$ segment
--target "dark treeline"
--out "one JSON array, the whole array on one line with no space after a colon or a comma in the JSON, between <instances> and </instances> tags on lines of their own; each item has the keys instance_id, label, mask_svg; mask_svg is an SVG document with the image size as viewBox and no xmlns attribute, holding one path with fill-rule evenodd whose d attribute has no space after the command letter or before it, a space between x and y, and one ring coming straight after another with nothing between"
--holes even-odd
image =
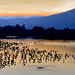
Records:
<instances>
[{"instance_id":1,"label":"dark treeline","mask_svg":"<svg viewBox=\"0 0 75 75\"><path fill-rule=\"evenodd\" d=\"M22 37L33 36L34 38L41 39L53 39L51 40L56 39L70 40L74 40L75 38L75 29L72 29L66 28L62 30L60 29L56 29L53 27L46 29L45 29L42 27L35 26L35 27L31 29L27 29L26 30L25 25L20 26L18 23L16 26L12 26L8 25L9 26L0 27L0 38L5 38L7 36L17 36Z\"/></svg>"}]
</instances>

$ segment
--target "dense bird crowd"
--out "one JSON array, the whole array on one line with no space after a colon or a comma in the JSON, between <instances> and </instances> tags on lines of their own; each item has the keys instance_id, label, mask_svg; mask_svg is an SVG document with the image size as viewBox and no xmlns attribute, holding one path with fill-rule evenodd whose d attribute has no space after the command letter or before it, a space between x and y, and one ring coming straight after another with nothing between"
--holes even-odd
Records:
<instances>
[{"instance_id":1,"label":"dense bird crowd","mask_svg":"<svg viewBox=\"0 0 75 75\"><path fill-rule=\"evenodd\" d=\"M17 42L19 43L15 42L8 42L0 41L0 69L1 69L7 66L16 65L16 61L19 60L18 62L20 63L24 63L23 64L24 67L28 62L31 63L37 63L35 62L40 63L44 62L42 61L49 62L53 62L51 61L55 62L56 60L59 61L63 60L63 63L65 63L65 60L70 58L71 56L73 60L74 58L75 60L75 56L71 54L65 53L65 56L64 54L60 54L57 50L39 50L38 48L32 49L34 48L30 49L28 45L31 43L26 42L22 43L24 42ZM36 42L34 42L34 44L39 44ZM20 55L20 59L19 57Z\"/></svg>"}]
</instances>

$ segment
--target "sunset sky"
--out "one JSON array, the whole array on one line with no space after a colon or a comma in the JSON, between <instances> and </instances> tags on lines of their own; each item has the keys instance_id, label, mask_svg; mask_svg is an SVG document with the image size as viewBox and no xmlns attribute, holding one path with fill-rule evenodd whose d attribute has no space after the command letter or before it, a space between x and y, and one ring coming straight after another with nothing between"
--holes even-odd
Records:
<instances>
[{"instance_id":1,"label":"sunset sky","mask_svg":"<svg viewBox=\"0 0 75 75\"><path fill-rule=\"evenodd\" d=\"M0 0L0 16L31 16L40 15L45 16L54 14L64 12L68 10L74 9L75 7L75 0Z\"/></svg>"}]
</instances>

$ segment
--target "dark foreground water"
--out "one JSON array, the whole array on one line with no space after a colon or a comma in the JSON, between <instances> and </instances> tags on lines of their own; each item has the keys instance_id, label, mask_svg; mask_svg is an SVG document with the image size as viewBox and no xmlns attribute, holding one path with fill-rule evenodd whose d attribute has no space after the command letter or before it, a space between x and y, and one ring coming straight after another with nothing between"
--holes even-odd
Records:
<instances>
[{"instance_id":1,"label":"dark foreground water","mask_svg":"<svg viewBox=\"0 0 75 75\"><path fill-rule=\"evenodd\" d=\"M29 39L31 40L19 39L1 39L0 42L0 75L75 75L75 41L71 41L55 40L33 40Z\"/></svg>"}]
</instances>

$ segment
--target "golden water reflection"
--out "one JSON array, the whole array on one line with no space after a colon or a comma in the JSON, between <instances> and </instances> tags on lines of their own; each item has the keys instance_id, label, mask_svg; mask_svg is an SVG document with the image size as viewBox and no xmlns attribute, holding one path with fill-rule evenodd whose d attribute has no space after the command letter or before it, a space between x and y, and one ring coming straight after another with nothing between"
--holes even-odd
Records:
<instances>
[{"instance_id":1,"label":"golden water reflection","mask_svg":"<svg viewBox=\"0 0 75 75\"><path fill-rule=\"evenodd\" d=\"M56 41L40 40L1 40L0 43L0 69L4 69L5 67L6 71L8 69L12 70L12 68L15 67L13 70L17 70L15 71L20 70L20 71L27 70L31 70L35 71L33 70L40 71L49 71L53 70L51 71L63 70L61 69L66 70L67 68L68 72L70 70L74 70L75 64L75 42L73 41L68 41L70 42L64 41Z\"/></svg>"}]
</instances>

